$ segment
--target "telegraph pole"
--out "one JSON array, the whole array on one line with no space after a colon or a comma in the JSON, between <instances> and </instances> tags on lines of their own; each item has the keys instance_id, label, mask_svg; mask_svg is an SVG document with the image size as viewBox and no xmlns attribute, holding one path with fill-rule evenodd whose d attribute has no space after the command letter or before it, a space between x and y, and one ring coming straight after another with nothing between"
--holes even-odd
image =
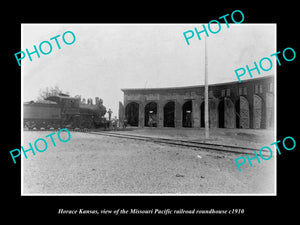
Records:
<instances>
[{"instance_id":1,"label":"telegraph pole","mask_svg":"<svg viewBox=\"0 0 300 225\"><path fill-rule=\"evenodd\" d=\"M208 99L208 67L207 54L206 37L205 38L205 87L204 91L205 101L205 108L204 106L205 112L205 138L208 139L209 137L209 111L208 106L209 108Z\"/></svg>"}]
</instances>

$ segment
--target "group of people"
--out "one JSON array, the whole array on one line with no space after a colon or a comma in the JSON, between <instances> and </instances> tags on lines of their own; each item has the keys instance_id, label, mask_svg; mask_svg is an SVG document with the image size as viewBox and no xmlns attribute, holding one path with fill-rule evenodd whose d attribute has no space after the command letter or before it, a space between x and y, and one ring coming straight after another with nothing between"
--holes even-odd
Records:
<instances>
[{"instance_id":1,"label":"group of people","mask_svg":"<svg viewBox=\"0 0 300 225\"><path fill-rule=\"evenodd\" d=\"M108 110L109 121L111 121L112 128L115 130L117 130L118 126L119 120L116 116L112 119L111 118L111 114L113 113L111 109ZM123 121L123 128L126 128L127 126L127 122L126 117Z\"/></svg>"},{"instance_id":2,"label":"group of people","mask_svg":"<svg viewBox=\"0 0 300 225\"><path fill-rule=\"evenodd\" d=\"M110 123L109 128L110 126L114 129L112 130L117 130L117 129L119 126L119 119L115 116L112 120L111 116L113 112L110 108L107 112L108 114L108 118ZM148 125L149 127L153 127L157 126L157 121L156 114L150 114L148 118ZM124 119L120 121L123 128L126 128L128 124L128 121L126 117Z\"/></svg>"}]
</instances>

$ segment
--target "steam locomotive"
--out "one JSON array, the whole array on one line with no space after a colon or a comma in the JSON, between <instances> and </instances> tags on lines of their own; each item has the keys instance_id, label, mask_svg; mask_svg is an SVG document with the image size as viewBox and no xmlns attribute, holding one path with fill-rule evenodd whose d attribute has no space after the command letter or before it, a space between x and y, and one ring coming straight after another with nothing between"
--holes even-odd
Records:
<instances>
[{"instance_id":1,"label":"steam locomotive","mask_svg":"<svg viewBox=\"0 0 300 225\"><path fill-rule=\"evenodd\" d=\"M107 127L109 122L105 119L104 115L106 114L106 108L103 104L103 101L97 97L95 98L96 102L95 104L92 103L92 99L88 99L88 103L82 103L80 98L71 97L65 94L61 94L57 96L50 96L41 101L34 102L34 101L27 102L23 104L24 120L24 128L32 129L67 128L92 128Z\"/></svg>"}]
</instances>

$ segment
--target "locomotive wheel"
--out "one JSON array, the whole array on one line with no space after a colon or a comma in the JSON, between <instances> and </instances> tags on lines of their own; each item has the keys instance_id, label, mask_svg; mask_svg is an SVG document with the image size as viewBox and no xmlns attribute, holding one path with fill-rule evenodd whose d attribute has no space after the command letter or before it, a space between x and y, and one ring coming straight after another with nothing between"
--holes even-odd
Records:
<instances>
[{"instance_id":1,"label":"locomotive wheel","mask_svg":"<svg viewBox=\"0 0 300 225\"><path fill-rule=\"evenodd\" d=\"M26 127L30 130L32 130L35 126L35 125L34 121L28 120L26 121L24 121L24 128L26 128Z\"/></svg>"},{"instance_id":2,"label":"locomotive wheel","mask_svg":"<svg viewBox=\"0 0 300 225\"><path fill-rule=\"evenodd\" d=\"M92 128L93 123L92 125L92 119L90 118L84 119L86 118L82 118L80 128L88 128L88 129Z\"/></svg>"},{"instance_id":3,"label":"locomotive wheel","mask_svg":"<svg viewBox=\"0 0 300 225\"><path fill-rule=\"evenodd\" d=\"M80 116L78 115L76 115L72 117L71 120L71 127L76 128L80 128L81 122Z\"/></svg>"}]
</instances>

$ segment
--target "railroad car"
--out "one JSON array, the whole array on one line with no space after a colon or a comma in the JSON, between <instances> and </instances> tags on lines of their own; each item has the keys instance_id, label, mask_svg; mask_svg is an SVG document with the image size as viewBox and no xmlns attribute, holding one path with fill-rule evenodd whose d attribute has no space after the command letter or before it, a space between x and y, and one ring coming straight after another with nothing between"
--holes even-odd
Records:
<instances>
[{"instance_id":1,"label":"railroad car","mask_svg":"<svg viewBox=\"0 0 300 225\"><path fill-rule=\"evenodd\" d=\"M92 104L91 100L87 104L81 102L80 98L71 97L64 94L56 96L50 96L41 101L36 102L32 101L24 103L23 107L24 117L24 127L31 129L38 129L43 128L47 129L52 128L58 129L56 128L93 128L104 127L108 126L108 121L103 117L106 113L106 107L102 105L102 100L96 97L96 104Z\"/></svg>"}]
</instances>

